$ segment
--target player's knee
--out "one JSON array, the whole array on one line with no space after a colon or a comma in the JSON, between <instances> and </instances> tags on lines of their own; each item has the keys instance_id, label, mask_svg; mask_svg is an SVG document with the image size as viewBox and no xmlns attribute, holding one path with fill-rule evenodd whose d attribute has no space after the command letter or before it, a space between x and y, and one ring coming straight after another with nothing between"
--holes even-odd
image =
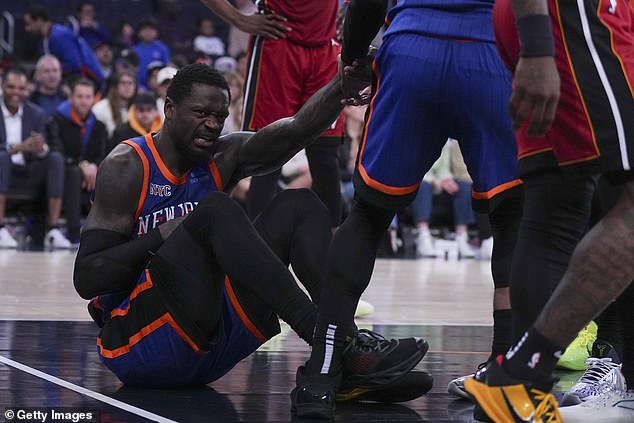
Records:
<instances>
[{"instance_id":1,"label":"player's knee","mask_svg":"<svg viewBox=\"0 0 634 423\"><path fill-rule=\"evenodd\" d=\"M281 192L276 198L271 206L283 208L288 208L293 210L293 215L304 219L308 217L329 223L329 211L313 190L307 189L290 189ZM282 215L280 212L276 214Z\"/></svg>"},{"instance_id":2,"label":"player's knee","mask_svg":"<svg viewBox=\"0 0 634 423\"><path fill-rule=\"evenodd\" d=\"M216 221L245 215L244 210L228 195L222 192L213 192L200 202L192 214L188 217L187 221L190 221L190 225L199 223L210 220Z\"/></svg>"}]
</instances>

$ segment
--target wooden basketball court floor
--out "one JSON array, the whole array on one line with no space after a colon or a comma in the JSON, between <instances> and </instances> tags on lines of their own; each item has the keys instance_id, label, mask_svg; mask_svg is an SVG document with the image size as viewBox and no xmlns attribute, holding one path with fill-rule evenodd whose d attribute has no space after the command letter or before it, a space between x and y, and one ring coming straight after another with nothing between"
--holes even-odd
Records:
<instances>
[{"instance_id":1,"label":"wooden basketball court floor","mask_svg":"<svg viewBox=\"0 0 634 423\"><path fill-rule=\"evenodd\" d=\"M233 369L227 376L203 388L182 390L150 390L126 388L104 367L97 357L95 340L98 330L87 314L85 302L75 294L71 279L74 254L67 252L23 252L0 250L0 411L29 407L67 408L99 411L101 422L175 421L182 422L258 422L291 420L289 392L294 385L295 371L308 357L308 347L285 325L283 332ZM373 314L357 320L359 326L373 329L388 337L422 336L429 342L430 350L417 368L433 374L435 386L428 394L416 400L396 405L368 403L338 405L336 421L369 421L470 422L472 407L468 401L454 400L446 391L447 384L452 378L472 372L488 355L490 340L492 282L487 261L430 259L409 260L379 259L371 283L363 298L376 306ZM571 386L579 373L563 374L562 387Z\"/></svg>"}]
</instances>

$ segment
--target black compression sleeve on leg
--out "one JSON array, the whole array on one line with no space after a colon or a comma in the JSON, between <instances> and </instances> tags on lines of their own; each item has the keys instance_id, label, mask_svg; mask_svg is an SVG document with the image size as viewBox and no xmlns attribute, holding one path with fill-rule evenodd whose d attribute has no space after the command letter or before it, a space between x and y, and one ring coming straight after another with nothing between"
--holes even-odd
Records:
<instances>
[{"instance_id":1,"label":"black compression sleeve on leg","mask_svg":"<svg viewBox=\"0 0 634 423\"><path fill-rule=\"evenodd\" d=\"M259 216L253 224L260 235L285 265L292 265L293 270L302 285L307 289L313 302L317 303L320 298L326 259L326 253L332 237L328 210L315 194L311 191L306 189L294 189L281 192Z\"/></svg>"},{"instance_id":2,"label":"black compression sleeve on leg","mask_svg":"<svg viewBox=\"0 0 634 423\"><path fill-rule=\"evenodd\" d=\"M339 226L341 222L342 212L341 181L338 159L338 154L340 141L331 137L323 137L315 143L306 148L306 152L312 179L312 189L327 208L330 215L330 225L334 228Z\"/></svg>"},{"instance_id":3,"label":"black compression sleeve on leg","mask_svg":"<svg viewBox=\"0 0 634 423\"><path fill-rule=\"evenodd\" d=\"M342 51L341 56L343 63L350 64L356 59L365 57L368 52L369 45L376 35L383 23L387 7L387 0L351 0L347 10L344 22Z\"/></svg>"},{"instance_id":4,"label":"black compression sleeve on leg","mask_svg":"<svg viewBox=\"0 0 634 423\"><path fill-rule=\"evenodd\" d=\"M260 299L295 330L301 338L309 342L312 336L317 308L300 288L286 266L271 250L257 232L247 217L243 209L224 193L213 193L203 200L182 224L184 228L209 255L214 258L233 283L251 292Z\"/></svg>"},{"instance_id":5,"label":"black compression sleeve on leg","mask_svg":"<svg viewBox=\"0 0 634 423\"><path fill-rule=\"evenodd\" d=\"M97 229L83 232L81 236L80 248L76 259L73 278L76 291L83 299L89 299L99 295L126 291L134 287L140 274L153 255L163 243L163 239L158 229L152 230L140 238L131 241L124 235L114 231Z\"/></svg>"}]
</instances>

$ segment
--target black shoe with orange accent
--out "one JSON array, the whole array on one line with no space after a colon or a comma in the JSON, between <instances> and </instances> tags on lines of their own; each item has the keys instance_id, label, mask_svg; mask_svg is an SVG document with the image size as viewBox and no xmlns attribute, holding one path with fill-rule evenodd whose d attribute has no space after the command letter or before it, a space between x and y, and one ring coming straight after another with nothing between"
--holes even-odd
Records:
<instances>
[{"instance_id":1,"label":"black shoe with orange accent","mask_svg":"<svg viewBox=\"0 0 634 423\"><path fill-rule=\"evenodd\" d=\"M336 394L341 389L345 394L348 401L355 398L365 394L366 399L375 397L369 392L395 382L404 376L418 364L428 350L428 345L425 340L413 338L388 340L376 333L362 328L353 336L342 352L342 373L335 376L331 376L319 374L306 376L304 367L298 368L296 385L291 394L291 412L298 417L325 419L333 419ZM408 392L409 397L414 394ZM402 398L407 397L403 393Z\"/></svg>"},{"instance_id":2,"label":"black shoe with orange accent","mask_svg":"<svg viewBox=\"0 0 634 423\"><path fill-rule=\"evenodd\" d=\"M550 386L538 388L531 382L514 378L505 371L502 366L503 357L499 356L496 360L490 362L472 378L465 380L464 385L466 390L489 419L496 423L559 423L563 421L557 407L557 402L553 395L549 392L555 380L550 381Z\"/></svg>"},{"instance_id":3,"label":"black shoe with orange accent","mask_svg":"<svg viewBox=\"0 0 634 423\"><path fill-rule=\"evenodd\" d=\"M373 388L367 388L357 387L346 389L340 389L336 397L337 402L360 401L371 401L383 403L396 403L409 401L417 398L427 393L433 387L433 377L428 373L420 371L411 371L391 383Z\"/></svg>"}]
</instances>

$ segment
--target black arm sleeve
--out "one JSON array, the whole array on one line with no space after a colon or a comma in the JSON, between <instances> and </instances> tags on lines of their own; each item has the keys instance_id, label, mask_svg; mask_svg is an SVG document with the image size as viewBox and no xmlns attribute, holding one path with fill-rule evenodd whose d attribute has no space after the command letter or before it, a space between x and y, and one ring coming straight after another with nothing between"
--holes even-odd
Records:
<instances>
[{"instance_id":1,"label":"black arm sleeve","mask_svg":"<svg viewBox=\"0 0 634 423\"><path fill-rule=\"evenodd\" d=\"M155 229L138 239L132 240L117 232L99 229L82 232L80 247L75 263L73 278L75 289L82 298L89 299L99 295L128 291L134 288L139 276L153 255L163 243L163 239L159 231Z\"/></svg>"},{"instance_id":2,"label":"black arm sleeve","mask_svg":"<svg viewBox=\"0 0 634 423\"><path fill-rule=\"evenodd\" d=\"M365 57L368 52L369 45L376 35L384 21L387 5L387 0L351 0L347 10L344 22L342 51L341 56L343 63L350 64L356 59Z\"/></svg>"}]
</instances>

